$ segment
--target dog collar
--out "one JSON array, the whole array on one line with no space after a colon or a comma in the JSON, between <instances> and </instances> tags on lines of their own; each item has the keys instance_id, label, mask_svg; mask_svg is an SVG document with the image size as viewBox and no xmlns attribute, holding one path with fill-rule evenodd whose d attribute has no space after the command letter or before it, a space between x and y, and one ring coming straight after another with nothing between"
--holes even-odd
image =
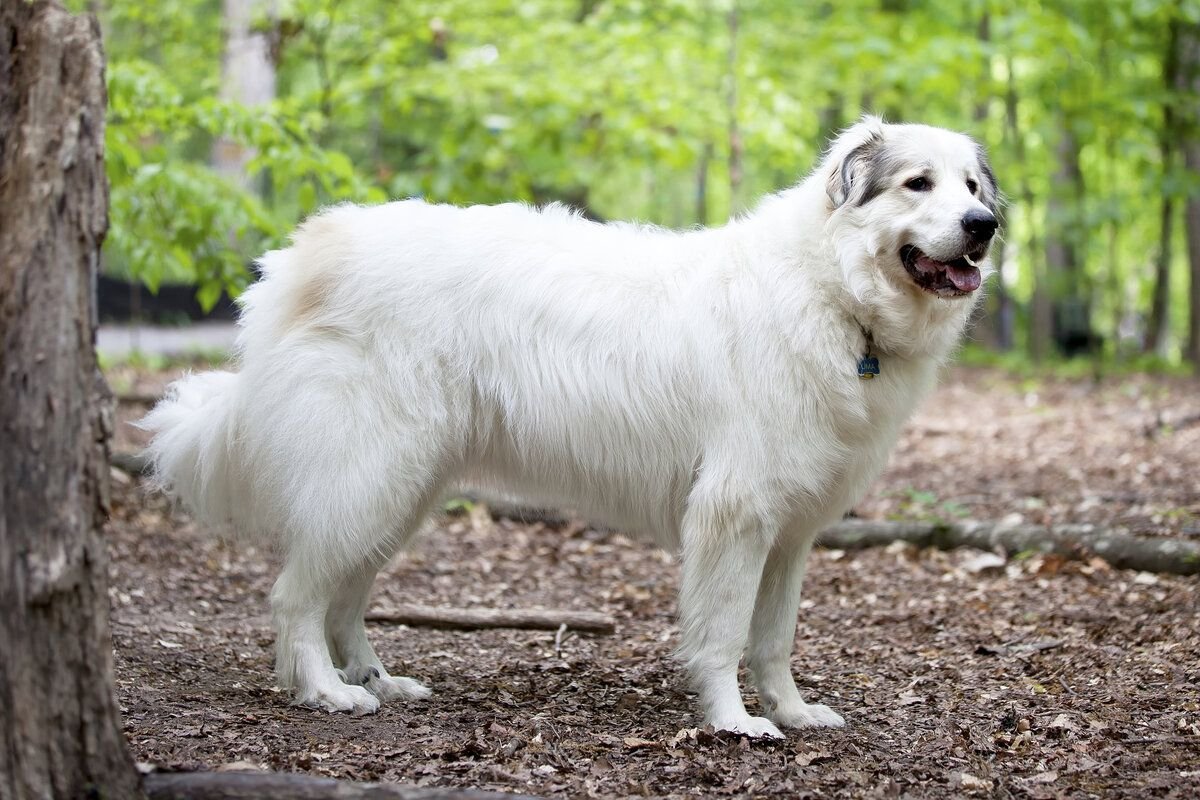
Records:
<instances>
[{"instance_id":1,"label":"dog collar","mask_svg":"<svg viewBox=\"0 0 1200 800\"><path fill-rule=\"evenodd\" d=\"M858 375L861 380L870 380L881 373L879 360L877 356L873 355L873 335L860 321L858 324L863 334L865 342L865 353L859 358L857 366Z\"/></svg>"}]
</instances>

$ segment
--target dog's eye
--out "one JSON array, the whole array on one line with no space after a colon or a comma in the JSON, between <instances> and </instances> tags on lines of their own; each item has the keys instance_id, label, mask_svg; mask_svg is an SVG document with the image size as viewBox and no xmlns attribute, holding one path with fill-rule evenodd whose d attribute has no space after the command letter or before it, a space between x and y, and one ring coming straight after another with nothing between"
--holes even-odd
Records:
<instances>
[{"instance_id":1,"label":"dog's eye","mask_svg":"<svg viewBox=\"0 0 1200 800\"><path fill-rule=\"evenodd\" d=\"M978 184L973 180L967 180L966 185L971 194L974 195L978 192Z\"/></svg>"},{"instance_id":2,"label":"dog's eye","mask_svg":"<svg viewBox=\"0 0 1200 800\"><path fill-rule=\"evenodd\" d=\"M931 181L923 177L916 177L909 180L904 184L906 188L913 191L920 192L929 191L932 187Z\"/></svg>"}]
</instances>

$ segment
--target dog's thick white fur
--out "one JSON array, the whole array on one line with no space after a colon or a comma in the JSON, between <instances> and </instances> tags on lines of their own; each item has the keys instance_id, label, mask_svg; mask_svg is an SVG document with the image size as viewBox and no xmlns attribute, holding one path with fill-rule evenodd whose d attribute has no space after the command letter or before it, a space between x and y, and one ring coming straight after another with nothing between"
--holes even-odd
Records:
<instances>
[{"instance_id":1,"label":"dog's thick white fur","mask_svg":"<svg viewBox=\"0 0 1200 800\"><path fill-rule=\"evenodd\" d=\"M963 219L992 215L996 188L979 146L958 133L867 118L838 137L814 174L722 228L677 233L635 224L595 224L560 206L451 207L410 200L371 207L337 206L304 222L289 248L262 257L264 277L245 293L238 371L187 376L144 421L158 478L204 521L271 538L286 558L273 592L278 677L300 703L358 713L375 711L382 700L424 698L430 691L413 679L389 675L365 636L363 614L376 571L409 541L434 503L453 487L468 485L571 508L681 552L680 652L709 724L754 736L781 736L779 727L841 726L839 714L801 699L790 669L802 578L813 538L848 509L880 471L904 421L930 387L971 312L991 230L974 237ZM736 671L744 653L766 717L750 716L742 701ZM857 368L869 339L882 371L874 380L861 380Z\"/></svg>"}]
</instances>

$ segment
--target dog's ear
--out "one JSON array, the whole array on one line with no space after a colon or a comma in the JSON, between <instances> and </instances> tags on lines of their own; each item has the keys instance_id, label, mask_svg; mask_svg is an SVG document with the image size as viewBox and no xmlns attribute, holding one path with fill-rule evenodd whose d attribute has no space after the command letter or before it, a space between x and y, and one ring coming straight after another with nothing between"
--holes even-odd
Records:
<instances>
[{"instance_id":1,"label":"dog's ear","mask_svg":"<svg viewBox=\"0 0 1200 800\"><path fill-rule=\"evenodd\" d=\"M995 176L988 159L985 150L981 144L976 143L977 158L980 174L982 178L980 192L980 200L988 210L999 218L1003 201Z\"/></svg>"},{"instance_id":2,"label":"dog's ear","mask_svg":"<svg viewBox=\"0 0 1200 800\"><path fill-rule=\"evenodd\" d=\"M879 120L871 119L858 124L844 134L832 148L827 183L827 193L835 209L847 204L860 205L879 192L873 190L872 172L884 147L884 139ZM839 158L839 144L846 138L860 141Z\"/></svg>"}]
</instances>

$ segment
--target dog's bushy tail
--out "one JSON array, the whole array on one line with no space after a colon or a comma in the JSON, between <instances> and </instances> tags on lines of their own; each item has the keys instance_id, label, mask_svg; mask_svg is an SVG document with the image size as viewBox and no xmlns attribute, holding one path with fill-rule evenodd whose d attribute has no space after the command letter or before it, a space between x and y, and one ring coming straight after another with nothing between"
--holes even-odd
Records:
<instances>
[{"instance_id":1,"label":"dog's bushy tail","mask_svg":"<svg viewBox=\"0 0 1200 800\"><path fill-rule=\"evenodd\" d=\"M159 488L177 498L203 523L217 527L232 524L237 528L247 486L246 478L235 458L239 396L239 375L230 372L214 371L186 376L170 385L166 396L137 425L153 434L146 452L152 466L153 479Z\"/></svg>"}]
</instances>

